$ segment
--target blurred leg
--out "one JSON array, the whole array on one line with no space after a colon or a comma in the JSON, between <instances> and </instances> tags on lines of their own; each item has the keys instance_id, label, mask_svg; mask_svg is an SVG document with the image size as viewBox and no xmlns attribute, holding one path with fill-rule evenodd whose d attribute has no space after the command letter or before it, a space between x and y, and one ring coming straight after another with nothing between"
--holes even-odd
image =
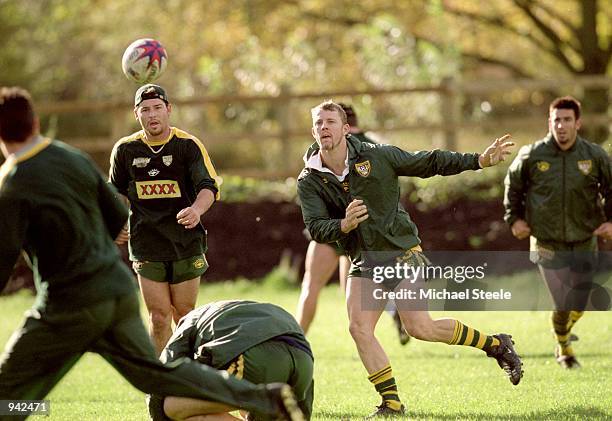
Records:
<instances>
[{"instance_id":1,"label":"blurred leg","mask_svg":"<svg viewBox=\"0 0 612 421\"><path fill-rule=\"evenodd\" d=\"M338 257L333 247L326 244L322 244L311 241L306 254L305 271L300 294L298 305L296 312L296 319L305 332L307 332L316 312L318 298L321 290L329 280L333 274L338 263Z\"/></svg>"},{"instance_id":2,"label":"blurred leg","mask_svg":"<svg viewBox=\"0 0 612 421\"><path fill-rule=\"evenodd\" d=\"M351 263L347 256L339 256L339 277L340 287L344 296L346 293L346 287L348 275L350 268Z\"/></svg>"},{"instance_id":3,"label":"blurred leg","mask_svg":"<svg viewBox=\"0 0 612 421\"><path fill-rule=\"evenodd\" d=\"M223 404L233 408L243 408L258 414L273 415L278 414L278 400L269 393L266 385L255 385L249 382L237 379L222 371L216 370L194 361L185 359L165 366L157 359L140 317L136 295L119 298L116 302L115 317L102 338L91 347L91 351L99 353L125 378L135 387L146 393L162 396L180 396L206 400Z\"/></svg>"},{"instance_id":4,"label":"blurred leg","mask_svg":"<svg viewBox=\"0 0 612 421\"><path fill-rule=\"evenodd\" d=\"M108 303L104 302L84 309L62 313L41 313L35 310L28 311L24 322L20 329L15 332L7 344L6 349L0 359L0 396L4 399L43 399L59 381L73 366L87 349L103 332L103 325L107 322L111 308ZM92 309L96 310L96 316L93 316Z\"/></svg>"}]
</instances>

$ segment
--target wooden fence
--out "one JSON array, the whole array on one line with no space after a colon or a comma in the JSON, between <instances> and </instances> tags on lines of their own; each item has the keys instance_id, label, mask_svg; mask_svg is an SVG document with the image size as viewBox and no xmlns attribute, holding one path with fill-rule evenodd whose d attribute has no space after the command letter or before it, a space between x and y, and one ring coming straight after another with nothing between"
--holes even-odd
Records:
<instances>
[{"instance_id":1,"label":"wooden fence","mask_svg":"<svg viewBox=\"0 0 612 421\"><path fill-rule=\"evenodd\" d=\"M206 96L172 99L173 104L182 108L199 108L213 105L241 104L245 106L264 103L273 109L277 122L275 129L225 133L219 132L206 132L206 140L212 144L244 139L256 146L256 142L275 140L280 151L278 165L271 169L242 168L234 172L271 178L292 174L286 158L289 154L291 141L295 138L309 136L310 127L294 127L291 111L293 104L299 101L311 100L315 104L325 98L348 98L355 99L365 96L373 98L403 95L431 94L439 96L438 116L430 122L417 122L390 127L383 125L368 125L368 130L383 135L399 131L422 130L435 131L442 134L442 147L456 150L458 131L466 129L485 128L542 128L546 115L497 116L476 121L465 117L460 111L460 104L468 98L480 98L507 92L528 94L532 92L546 92L552 95L572 94L580 98L586 89L611 89L612 78L603 76L591 76L568 79L524 80L492 80L460 81L449 78L436 85L388 89L379 89L294 93L284 86L276 96L250 96L236 95ZM61 136L63 140L91 153L108 153L116 140L130 132L128 115L132 113L132 103L124 101L105 101L99 102L65 101L38 103L37 110L43 116L58 118L73 114L94 113L109 116L111 121L107 134L101 136L73 137ZM612 124L612 114L608 113L588 114L583 117L586 124Z\"/></svg>"}]
</instances>

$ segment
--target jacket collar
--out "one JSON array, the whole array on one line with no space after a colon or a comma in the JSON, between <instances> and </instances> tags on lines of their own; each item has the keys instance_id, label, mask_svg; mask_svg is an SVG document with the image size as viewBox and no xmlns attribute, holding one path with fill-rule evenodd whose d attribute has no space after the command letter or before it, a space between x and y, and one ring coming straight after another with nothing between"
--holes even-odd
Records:
<instances>
[{"instance_id":1,"label":"jacket collar","mask_svg":"<svg viewBox=\"0 0 612 421\"><path fill-rule=\"evenodd\" d=\"M585 142L586 140L578 135L577 134L576 140L572 147L565 151L561 150L558 145L552 134L549 133L545 139L545 143L549 146L548 147L560 153L574 151L579 144L580 143Z\"/></svg>"}]
</instances>

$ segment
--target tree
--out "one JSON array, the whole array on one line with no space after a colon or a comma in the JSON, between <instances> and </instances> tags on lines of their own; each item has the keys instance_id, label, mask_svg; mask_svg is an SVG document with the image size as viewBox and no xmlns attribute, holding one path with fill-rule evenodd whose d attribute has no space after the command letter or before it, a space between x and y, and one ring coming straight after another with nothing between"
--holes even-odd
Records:
<instances>
[{"instance_id":1,"label":"tree","mask_svg":"<svg viewBox=\"0 0 612 421\"><path fill-rule=\"evenodd\" d=\"M467 0L411 0L399 2L391 0L373 0L368 3L336 1L339 7L330 9L328 2L294 0L285 4L285 8L294 7L300 10L300 27L315 23L319 30L330 24L355 35L354 28L361 27L371 31L382 16L391 16L398 24L404 38L410 37L413 43L418 46L423 44L435 46L444 57L449 58L456 51L464 63L461 72L466 73L485 64L505 69L510 76L524 78L568 78L574 76L609 75L612 52L612 3L608 0L497 0L486 2ZM609 106L609 87L584 89L583 103L585 114L606 114ZM601 143L608 138L608 125L592 126L588 138ZM373 55L368 57L379 71L385 60L385 49L379 49L377 58ZM397 83L398 78L385 73L385 84ZM412 53L418 55L422 48L413 48ZM368 80L367 74L362 74L363 79ZM365 43L355 47L363 48Z\"/></svg>"},{"instance_id":2,"label":"tree","mask_svg":"<svg viewBox=\"0 0 612 421\"><path fill-rule=\"evenodd\" d=\"M561 77L565 75L606 75L610 68L612 52L612 4L607 0L502 0L488 3L445 0L441 2L429 2L439 5L442 12L456 22L470 24L472 30L462 34L461 49L463 56L477 63L491 63L505 68L520 77ZM585 113L600 114L608 113L610 87L585 89L583 103ZM609 134L608 125L591 126L587 137L600 143L606 140ZM523 47L537 59L527 62L521 60L522 55L517 53L517 47ZM548 70L540 64L551 61L555 65ZM483 45L498 46L503 43L506 47L483 49ZM429 39L427 35L420 32L414 35ZM430 39L434 43L439 44L440 39ZM492 37L498 37L495 43Z\"/></svg>"}]
</instances>

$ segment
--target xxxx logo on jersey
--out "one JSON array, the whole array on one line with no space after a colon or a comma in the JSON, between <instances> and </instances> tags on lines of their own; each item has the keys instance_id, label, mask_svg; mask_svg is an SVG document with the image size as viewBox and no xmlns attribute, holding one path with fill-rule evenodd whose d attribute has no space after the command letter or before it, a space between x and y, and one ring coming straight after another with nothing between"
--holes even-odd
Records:
<instances>
[{"instance_id":1,"label":"xxxx logo on jersey","mask_svg":"<svg viewBox=\"0 0 612 421\"><path fill-rule=\"evenodd\" d=\"M136 181L137 195L139 199L146 199L169 198L181 197L181 193L180 188L177 182L173 180L157 180L153 181Z\"/></svg>"}]
</instances>

